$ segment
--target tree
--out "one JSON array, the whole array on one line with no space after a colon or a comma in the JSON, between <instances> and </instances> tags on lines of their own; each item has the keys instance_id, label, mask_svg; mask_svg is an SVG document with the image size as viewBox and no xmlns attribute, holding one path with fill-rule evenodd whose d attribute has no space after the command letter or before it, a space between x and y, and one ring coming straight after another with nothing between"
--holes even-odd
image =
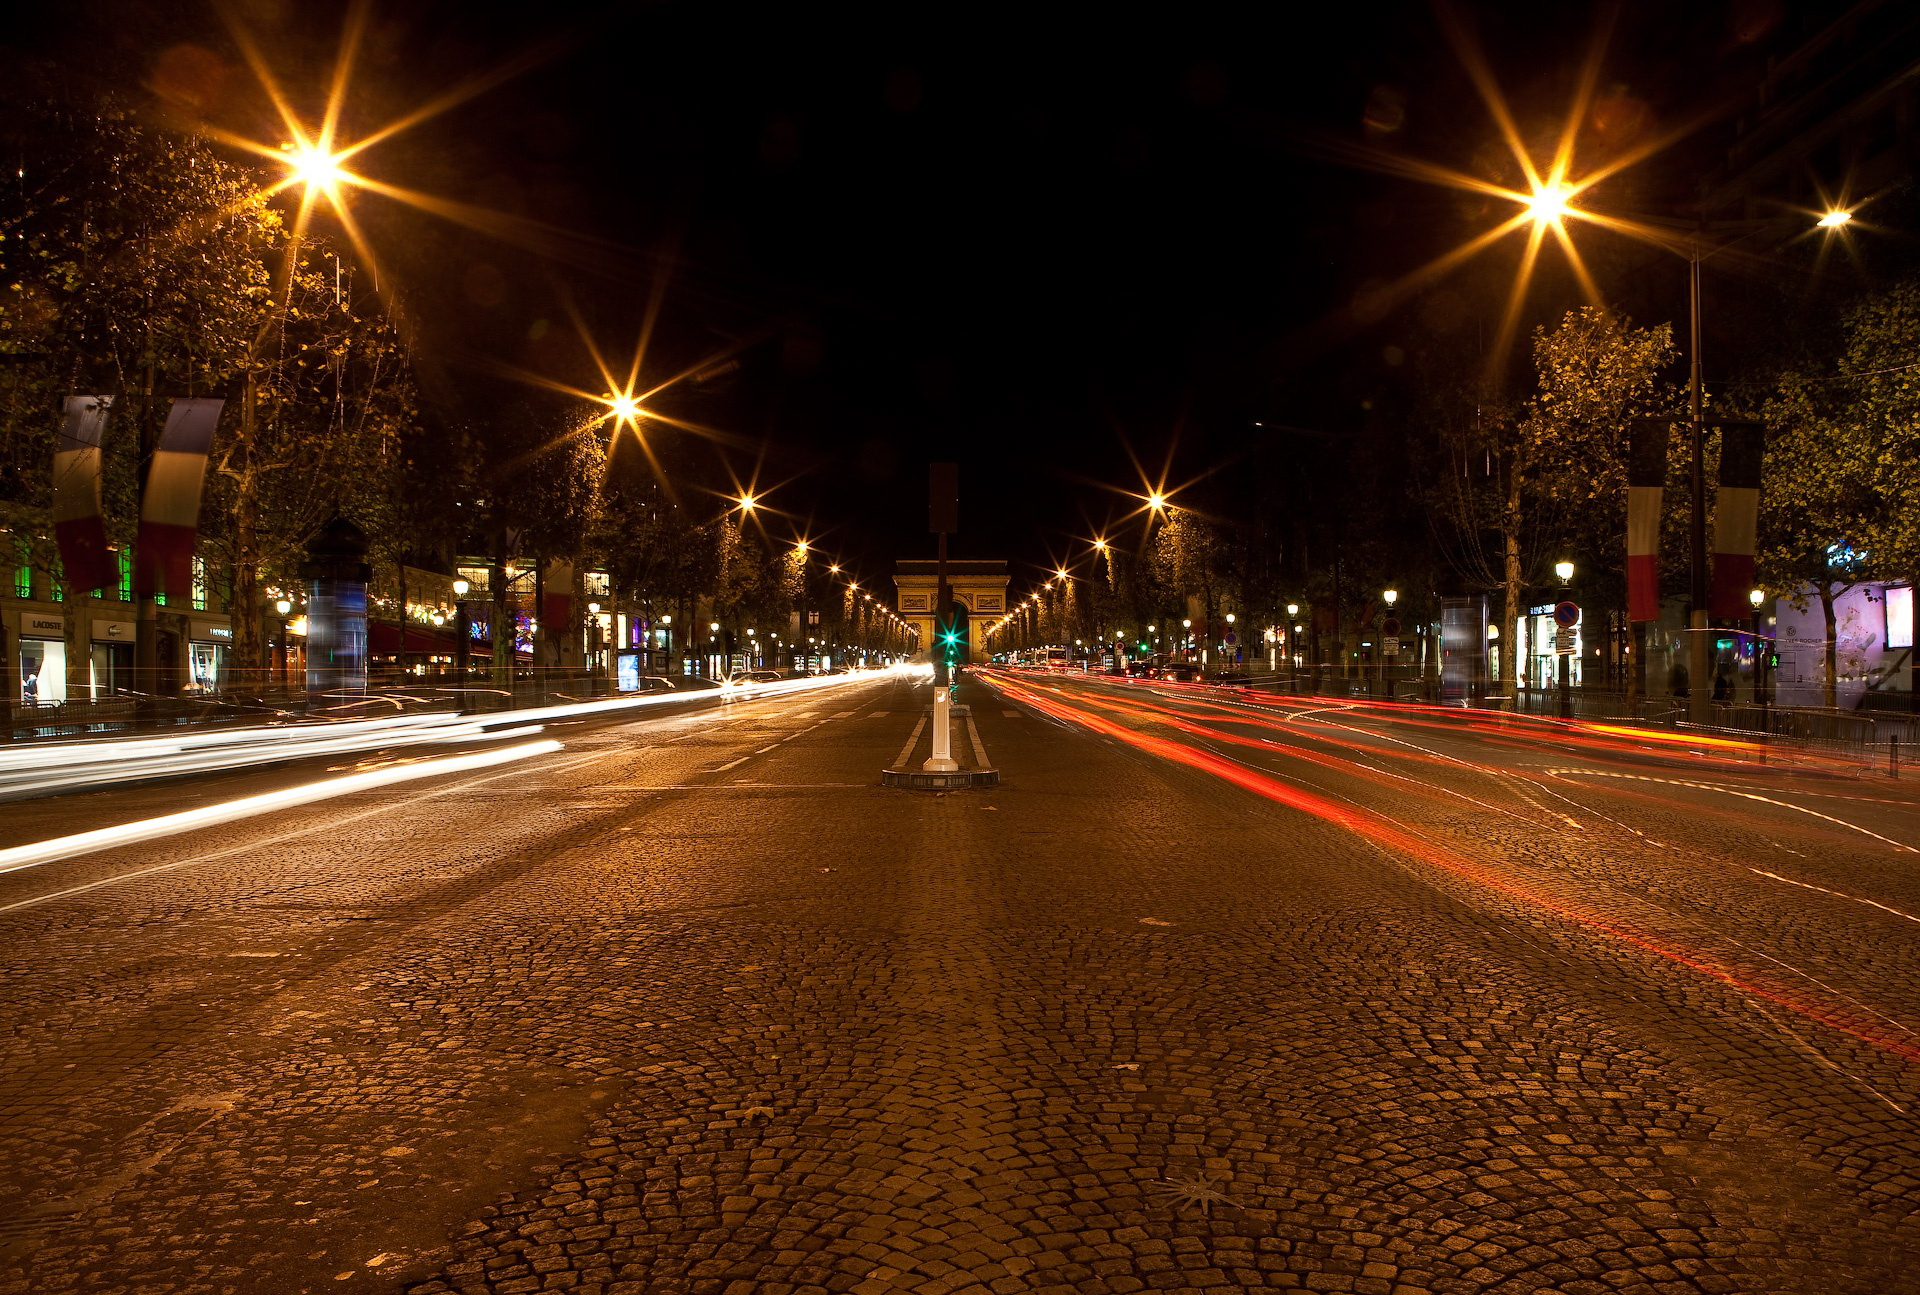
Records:
<instances>
[{"instance_id":1,"label":"tree","mask_svg":"<svg viewBox=\"0 0 1920 1295\"><path fill-rule=\"evenodd\" d=\"M1799 609L1818 599L1824 616L1824 704L1836 706L1839 669L1835 601L1850 588L1869 577L1913 576L1920 568L1920 526L1915 520L1920 491L1920 375L1913 357L1920 352L1920 284L1908 282L1861 300L1842 322L1840 355L1832 365L1810 364L1784 373L1764 413L1770 434L1763 462L1762 511L1756 570L1763 584L1783 590Z\"/></svg>"},{"instance_id":2,"label":"tree","mask_svg":"<svg viewBox=\"0 0 1920 1295\"><path fill-rule=\"evenodd\" d=\"M1518 408L1471 384L1450 384L1441 394L1436 422L1447 471L1428 493L1449 534L1446 550L1467 579L1503 594L1503 629L1510 633L1519 620L1528 588L1542 581L1545 566L1564 548L1576 547L1594 564L1618 576L1623 572L1627 434L1635 418L1670 416L1676 395L1660 374L1675 358L1669 324L1637 329L1627 319L1590 306L1568 312L1555 329L1537 328L1534 338L1535 390ZM1501 654L1500 683L1510 694L1517 682L1517 644Z\"/></svg>"}]
</instances>

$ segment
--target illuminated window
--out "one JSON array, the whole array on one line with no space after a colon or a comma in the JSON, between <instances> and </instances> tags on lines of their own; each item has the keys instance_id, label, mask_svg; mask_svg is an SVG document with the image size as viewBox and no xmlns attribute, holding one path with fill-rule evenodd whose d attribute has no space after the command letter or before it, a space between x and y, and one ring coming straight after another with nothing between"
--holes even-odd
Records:
<instances>
[{"instance_id":1,"label":"illuminated window","mask_svg":"<svg viewBox=\"0 0 1920 1295\"><path fill-rule=\"evenodd\" d=\"M208 583L206 562L204 558L197 556L192 559L192 575L191 606L194 611L207 611L208 597Z\"/></svg>"}]
</instances>

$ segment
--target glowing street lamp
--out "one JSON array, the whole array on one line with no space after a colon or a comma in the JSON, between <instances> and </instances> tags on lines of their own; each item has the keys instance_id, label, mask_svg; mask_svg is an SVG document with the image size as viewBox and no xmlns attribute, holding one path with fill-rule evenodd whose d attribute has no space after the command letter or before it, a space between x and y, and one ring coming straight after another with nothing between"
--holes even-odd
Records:
<instances>
[{"instance_id":1,"label":"glowing street lamp","mask_svg":"<svg viewBox=\"0 0 1920 1295\"><path fill-rule=\"evenodd\" d=\"M319 188L331 195L337 185L348 177L339 162L338 156L317 145L301 145L293 148L288 155L286 161L291 179L309 189Z\"/></svg>"},{"instance_id":2,"label":"glowing street lamp","mask_svg":"<svg viewBox=\"0 0 1920 1295\"><path fill-rule=\"evenodd\" d=\"M1166 496L1156 491L1149 494L1147 500L1149 509L1156 512L1164 510L1167 504Z\"/></svg>"},{"instance_id":3,"label":"glowing street lamp","mask_svg":"<svg viewBox=\"0 0 1920 1295\"><path fill-rule=\"evenodd\" d=\"M1826 212L1817 222L1819 228L1837 229L1842 227L1852 220L1853 214L1850 210L1837 209Z\"/></svg>"},{"instance_id":4,"label":"glowing street lamp","mask_svg":"<svg viewBox=\"0 0 1920 1295\"><path fill-rule=\"evenodd\" d=\"M1557 576L1563 585L1570 583L1576 569L1571 561L1561 561L1556 564L1554 569Z\"/></svg>"},{"instance_id":5,"label":"glowing street lamp","mask_svg":"<svg viewBox=\"0 0 1920 1295\"><path fill-rule=\"evenodd\" d=\"M740 497L737 502L740 510L744 513L750 513L757 507L757 501L754 495L747 493Z\"/></svg>"},{"instance_id":6,"label":"glowing street lamp","mask_svg":"<svg viewBox=\"0 0 1920 1295\"><path fill-rule=\"evenodd\" d=\"M1397 602L1398 594L1397 590L1392 589L1383 590L1383 598L1386 604L1391 607Z\"/></svg>"},{"instance_id":7,"label":"glowing street lamp","mask_svg":"<svg viewBox=\"0 0 1920 1295\"><path fill-rule=\"evenodd\" d=\"M1537 225L1556 224L1569 214L1569 202L1575 191L1566 185L1552 182L1534 184L1532 196L1523 200L1531 220Z\"/></svg>"}]
</instances>

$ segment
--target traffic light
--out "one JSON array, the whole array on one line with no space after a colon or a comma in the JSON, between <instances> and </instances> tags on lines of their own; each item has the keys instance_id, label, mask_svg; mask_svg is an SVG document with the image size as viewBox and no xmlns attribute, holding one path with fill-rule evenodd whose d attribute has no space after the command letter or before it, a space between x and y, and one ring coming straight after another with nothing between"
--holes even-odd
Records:
<instances>
[{"instance_id":1,"label":"traffic light","mask_svg":"<svg viewBox=\"0 0 1920 1295\"><path fill-rule=\"evenodd\" d=\"M938 649L949 670L969 660L970 632L970 622L968 610L957 603L952 606L951 617L941 625L936 636Z\"/></svg>"}]
</instances>

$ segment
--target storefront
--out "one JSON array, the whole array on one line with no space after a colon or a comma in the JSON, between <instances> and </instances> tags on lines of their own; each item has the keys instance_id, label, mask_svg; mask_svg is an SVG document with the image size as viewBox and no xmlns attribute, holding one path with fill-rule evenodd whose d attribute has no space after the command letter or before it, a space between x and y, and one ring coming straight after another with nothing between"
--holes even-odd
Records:
<instances>
[{"instance_id":1,"label":"storefront","mask_svg":"<svg viewBox=\"0 0 1920 1295\"><path fill-rule=\"evenodd\" d=\"M225 684L232 641L231 625L194 619L190 624L187 689L192 692L209 693L220 691Z\"/></svg>"},{"instance_id":2,"label":"storefront","mask_svg":"<svg viewBox=\"0 0 1920 1295\"><path fill-rule=\"evenodd\" d=\"M66 701L66 650L64 617L25 611L19 613L17 628L18 672L13 684L15 699L27 704L45 704Z\"/></svg>"},{"instance_id":3,"label":"storefront","mask_svg":"<svg viewBox=\"0 0 1920 1295\"><path fill-rule=\"evenodd\" d=\"M91 622L90 662L89 681L94 699L104 700L121 691L134 690L135 649L137 629L134 620L93 618Z\"/></svg>"},{"instance_id":4,"label":"storefront","mask_svg":"<svg viewBox=\"0 0 1920 1295\"><path fill-rule=\"evenodd\" d=\"M1535 689L1558 688L1560 655L1556 652L1555 638L1559 627L1552 617L1553 605L1533 606L1517 623L1517 641L1525 646L1518 663L1521 687ZM1574 629L1574 652L1570 661L1569 685L1576 687L1581 685L1584 625Z\"/></svg>"}]
</instances>

